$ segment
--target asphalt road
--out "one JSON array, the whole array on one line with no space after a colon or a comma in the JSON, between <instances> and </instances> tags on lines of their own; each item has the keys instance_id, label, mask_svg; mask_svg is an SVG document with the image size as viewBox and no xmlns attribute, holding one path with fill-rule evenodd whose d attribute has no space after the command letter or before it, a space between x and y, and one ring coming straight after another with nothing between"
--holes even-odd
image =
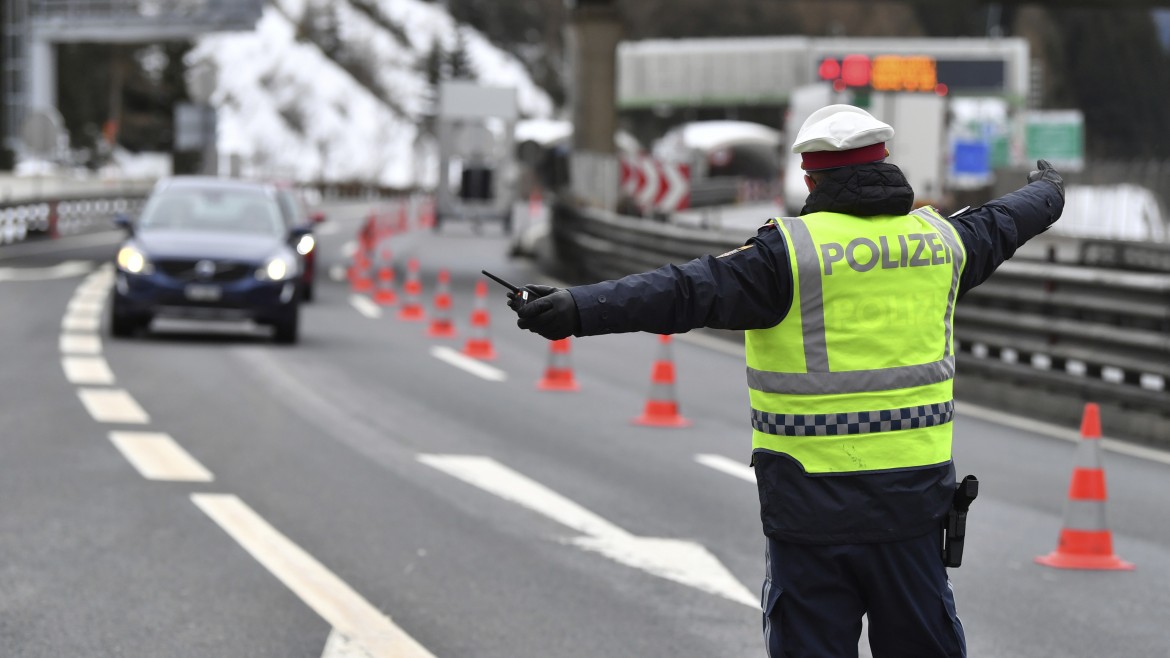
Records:
<instances>
[{"instance_id":1,"label":"asphalt road","mask_svg":"<svg viewBox=\"0 0 1170 658\"><path fill-rule=\"evenodd\" d=\"M542 392L535 387L550 359L546 341L514 328L499 287L490 288L491 338L499 357L483 366L460 358L481 267L520 283L541 278L526 261L509 261L506 240L488 226L481 235L462 225L397 235L386 242L398 263L419 259L428 312L438 269L450 270L458 339L428 339L425 324L399 321L394 310L355 300L346 282L329 280L330 267L343 264L364 207L335 207L321 237L321 275L316 301L303 307L301 344L284 348L249 326L157 323L155 333L128 340L111 340L101 324L114 234L0 247L0 352L4 353L0 480L0 655L6 656L518 658L763 656L756 594L763 574L763 545L751 472L741 349L708 335L678 337L671 346L682 413L694 424L685 430L632 426L646 400L659 343L648 334L574 340L571 357L580 393ZM1055 548L1077 444L960 402L955 451L960 470L978 474L984 486L970 518L966 564L951 573L972 657L1170 656L1170 514L1164 501L1170 469L1167 455L1103 451L1109 490L1108 517L1117 555L1138 565L1134 572L1059 571L1032 562Z\"/></svg>"}]
</instances>

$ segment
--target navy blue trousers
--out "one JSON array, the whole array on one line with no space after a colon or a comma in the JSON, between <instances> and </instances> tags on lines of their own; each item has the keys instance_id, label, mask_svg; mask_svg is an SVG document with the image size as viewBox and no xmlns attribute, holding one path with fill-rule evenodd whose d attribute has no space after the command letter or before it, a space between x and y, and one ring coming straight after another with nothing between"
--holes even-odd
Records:
<instances>
[{"instance_id":1,"label":"navy blue trousers","mask_svg":"<svg viewBox=\"0 0 1170 658\"><path fill-rule=\"evenodd\" d=\"M966 658L965 632L956 613L953 591L941 557L941 538L937 532L900 542L833 545L807 545L767 540L767 573L762 594L764 636L769 658L857 658L863 614L868 614L870 647L874 658Z\"/></svg>"}]
</instances>

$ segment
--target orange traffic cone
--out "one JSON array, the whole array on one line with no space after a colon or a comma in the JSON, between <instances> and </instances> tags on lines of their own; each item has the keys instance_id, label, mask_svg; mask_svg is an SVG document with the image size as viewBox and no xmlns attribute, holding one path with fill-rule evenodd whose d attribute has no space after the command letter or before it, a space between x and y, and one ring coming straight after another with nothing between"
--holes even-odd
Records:
<instances>
[{"instance_id":1,"label":"orange traffic cone","mask_svg":"<svg viewBox=\"0 0 1170 658\"><path fill-rule=\"evenodd\" d=\"M634 424L648 426L681 428L689 426L691 422L680 415L675 395L675 371L670 349L671 336L662 334L659 338L660 345L659 356L653 365L651 391L641 416L632 420Z\"/></svg>"},{"instance_id":2,"label":"orange traffic cone","mask_svg":"<svg viewBox=\"0 0 1170 658\"><path fill-rule=\"evenodd\" d=\"M548 365L542 378L537 384L538 390L553 391L579 391L580 387L575 379L573 370L569 362L569 358L571 345L569 337L564 339L549 341L550 348Z\"/></svg>"},{"instance_id":3,"label":"orange traffic cone","mask_svg":"<svg viewBox=\"0 0 1170 658\"><path fill-rule=\"evenodd\" d=\"M483 360L492 360L497 357L489 335L490 321L490 316L486 306L486 301L488 290L486 281L477 281L475 293L475 307L470 317L471 335L466 342L463 353L468 356Z\"/></svg>"},{"instance_id":4,"label":"orange traffic cone","mask_svg":"<svg viewBox=\"0 0 1170 658\"><path fill-rule=\"evenodd\" d=\"M438 285L433 301L434 311L427 335L431 337L442 338L450 338L455 336L455 329L450 316L452 303L449 291L450 276L448 270L444 269L438 273Z\"/></svg>"},{"instance_id":5,"label":"orange traffic cone","mask_svg":"<svg viewBox=\"0 0 1170 658\"><path fill-rule=\"evenodd\" d=\"M407 279L404 285L404 300L398 314L398 319L406 321L421 321L425 319L425 312L420 300L422 288L419 276L419 264L417 259L412 258L408 261L407 270Z\"/></svg>"},{"instance_id":6,"label":"orange traffic cone","mask_svg":"<svg viewBox=\"0 0 1170 658\"><path fill-rule=\"evenodd\" d=\"M1037 563L1055 568L1105 570L1133 570L1135 565L1122 560L1113 553L1112 537L1105 520L1106 482L1099 451L1099 441L1101 434L1098 404L1086 403L1081 428L1082 439L1078 448L1077 462L1072 475L1064 515L1064 522L1056 550L1046 555L1034 558Z\"/></svg>"},{"instance_id":7,"label":"orange traffic cone","mask_svg":"<svg viewBox=\"0 0 1170 658\"><path fill-rule=\"evenodd\" d=\"M354 254L350 272L351 287L353 291L359 293L366 293L373 289L373 281L370 275L370 271L372 264L364 251L360 249Z\"/></svg>"},{"instance_id":8,"label":"orange traffic cone","mask_svg":"<svg viewBox=\"0 0 1170 658\"><path fill-rule=\"evenodd\" d=\"M397 303L397 295L394 289L395 274L392 265L391 252L387 249L382 250L382 264L378 271L377 282L377 288L372 299L378 304L383 305L392 305Z\"/></svg>"},{"instance_id":9,"label":"orange traffic cone","mask_svg":"<svg viewBox=\"0 0 1170 658\"><path fill-rule=\"evenodd\" d=\"M533 187L530 193L528 205L528 211L527 218L530 226L534 224L543 211L543 200L541 191L539 187Z\"/></svg>"},{"instance_id":10,"label":"orange traffic cone","mask_svg":"<svg viewBox=\"0 0 1170 658\"><path fill-rule=\"evenodd\" d=\"M425 197L420 201L417 215L418 219L418 225L422 228L432 228L435 223L435 207L433 197Z\"/></svg>"}]
</instances>

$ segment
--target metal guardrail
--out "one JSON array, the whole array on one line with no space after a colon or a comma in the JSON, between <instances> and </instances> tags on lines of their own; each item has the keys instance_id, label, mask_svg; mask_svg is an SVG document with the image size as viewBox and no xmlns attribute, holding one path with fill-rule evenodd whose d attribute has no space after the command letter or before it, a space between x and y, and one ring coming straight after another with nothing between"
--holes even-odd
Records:
<instances>
[{"instance_id":1,"label":"metal guardrail","mask_svg":"<svg viewBox=\"0 0 1170 658\"><path fill-rule=\"evenodd\" d=\"M146 198L145 192L112 192L99 194L92 193L74 196L61 196L49 199L0 203L0 244L6 244L39 238L57 238L62 236L114 229L113 219L120 214L134 215L139 211Z\"/></svg>"},{"instance_id":2,"label":"metal guardrail","mask_svg":"<svg viewBox=\"0 0 1170 658\"><path fill-rule=\"evenodd\" d=\"M1100 402L1107 434L1170 447L1170 273L1126 271L1074 264L1019 260L1019 256L1001 266L993 277L964 297L956 310L956 334L959 376L955 384L959 398L1074 427L1079 420L1084 401ZM553 208L552 235L560 275L575 281L609 279L739 247L750 235L740 232L691 229L558 204Z\"/></svg>"},{"instance_id":3,"label":"metal guardrail","mask_svg":"<svg viewBox=\"0 0 1170 658\"><path fill-rule=\"evenodd\" d=\"M32 239L51 239L70 235L114 229L113 221L117 215L124 214L134 218L141 210L149 193L149 186L136 190L131 189L105 192L80 192L72 194L56 194L36 199L26 199L0 202L0 246ZM406 191L359 183L324 183L300 186L307 192L310 205L340 201L370 202L410 194Z\"/></svg>"}]
</instances>

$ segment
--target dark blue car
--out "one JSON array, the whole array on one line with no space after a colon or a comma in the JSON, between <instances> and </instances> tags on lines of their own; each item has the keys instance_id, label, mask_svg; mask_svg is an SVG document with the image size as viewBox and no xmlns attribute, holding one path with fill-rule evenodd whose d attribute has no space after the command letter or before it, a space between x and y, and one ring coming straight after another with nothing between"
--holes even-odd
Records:
<instances>
[{"instance_id":1,"label":"dark blue car","mask_svg":"<svg viewBox=\"0 0 1170 658\"><path fill-rule=\"evenodd\" d=\"M250 320L273 327L276 343L295 343L298 337L301 260L294 248L308 228L289 228L282 216L275 187L266 184L206 177L175 177L158 182L137 221L119 221L130 235L117 251L115 287L110 308L110 331L114 337L125 337L147 327L154 317Z\"/></svg>"}]
</instances>

